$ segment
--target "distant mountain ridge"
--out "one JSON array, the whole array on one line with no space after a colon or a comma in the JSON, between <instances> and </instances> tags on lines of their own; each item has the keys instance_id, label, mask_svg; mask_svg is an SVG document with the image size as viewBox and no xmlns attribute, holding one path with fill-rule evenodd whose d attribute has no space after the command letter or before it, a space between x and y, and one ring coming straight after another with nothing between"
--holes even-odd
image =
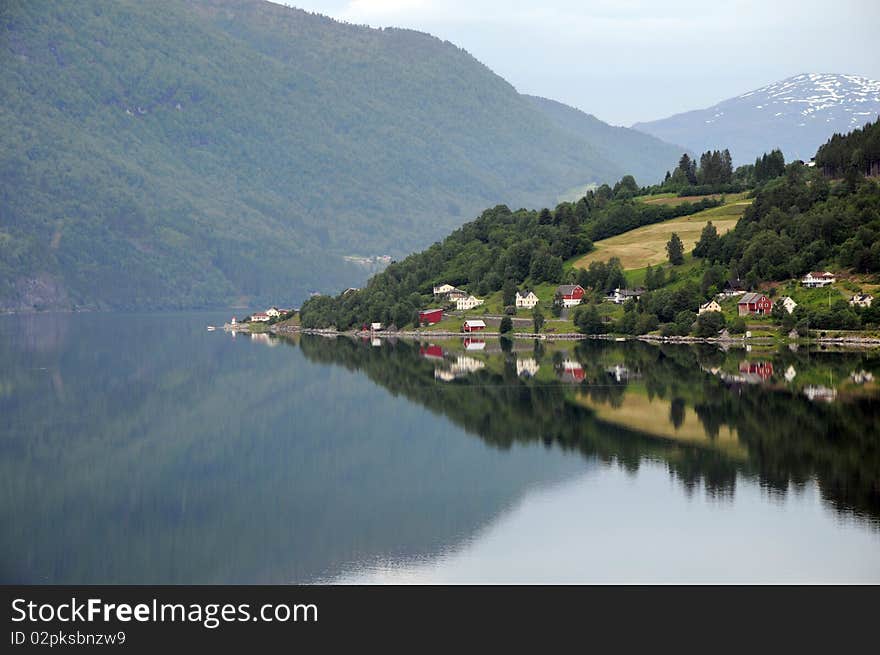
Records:
<instances>
[{"instance_id":1,"label":"distant mountain ridge","mask_svg":"<svg viewBox=\"0 0 880 655\"><path fill-rule=\"evenodd\" d=\"M666 141L680 144L696 152L717 148L729 148L736 164L753 163L756 157L775 148L781 148L787 160L809 160L820 146L835 133L845 133L874 119L880 114L880 81L854 75L813 73L804 73L763 87L721 102L708 108L679 114L660 120L636 123L631 127Z\"/></svg>"},{"instance_id":2,"label":"distant mountain ridge","mask_svg":"<svg viewBox=\"0 0 880 655\"><path fill-rule=\"evenodd\" d=\"M0 5L0 267L0 310L87 308L202 307L231 304L298 303L313 290L333 290L361 284L367 272L344 257L401 256L425 246L488 207L504 202L516 207L553 205L559 191L587 183L612 182L628 171L585 138L564 129L466 51L426 34L408 30L367 28L259 0L84 0L75 3L11 0ZM646 153L643 168L661 174L675 163Z\"/></svg>"},{"instance_id":3,"label":"distant mountain ridge","mask_svg":"<svg viewBox=\"0 0 880 655\"><path fill-rule=\"evenodd\" d=\"M596 149L601 156L628 174L632 174L641 185L649 185L658 182L669 167L663 168L663 162L677 162L683 152L682 147L664 141L648 134L629 128L610 125L587 113L554 100L536 96L525 95L527 99L558 126L574 138L584 139Z\"/></svg>"}]
</instances>

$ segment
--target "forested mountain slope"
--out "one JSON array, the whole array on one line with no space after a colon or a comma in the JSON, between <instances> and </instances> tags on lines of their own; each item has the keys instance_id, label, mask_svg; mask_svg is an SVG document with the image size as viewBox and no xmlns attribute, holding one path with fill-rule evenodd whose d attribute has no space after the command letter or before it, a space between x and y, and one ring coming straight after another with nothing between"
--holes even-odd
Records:
<instances>
[{"instance_id":1,"label":"forested mountain slope","mask_svg":"<svg viewBox=\"0 0 880 655\"><path fill-rule=\"evenodd\" d=\"M415 31L359 27L260 0L170 0L56 3L45 0L14 0L0 5L0 266L0 309L91 307L192 307L244 302L299 302L309 291L357 285L367 274L342 256L403 255L433 241L485 207L502 201L515 206L542 206L571 186L616 178L622 171L596 148L559 128L504 80L455 45Z\"/></svg>"},{"instance_id":2,"label":"forested mountain slope","mask_svg":"<svg viewBox=\"0 0 880 655\"><path fill-rule=\"evenodd\" d=\"M536 96L525 96L535 107L541 111L559 127L575 138L587 140L604 157L626 173L632 174L640 185L651 185L661 180L666 171L671 170L686 148L668 143L648 134L634 129L609 125L592 115L556 101Z\"/></svg>"}]
</instances>

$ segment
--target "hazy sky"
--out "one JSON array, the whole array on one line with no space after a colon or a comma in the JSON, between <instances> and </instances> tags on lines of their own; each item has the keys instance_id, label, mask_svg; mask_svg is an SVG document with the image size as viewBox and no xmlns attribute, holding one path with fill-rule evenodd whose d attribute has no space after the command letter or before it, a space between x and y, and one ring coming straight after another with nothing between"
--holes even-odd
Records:
<instances>
[{"instance_id":1,"label":"hazy sky","mask_svg":"<svg viewBox=\"0 0 880 655\"><path fill-rule=\"evenodd\" d=\"M527 2L507 0L275 0L356 24L404 27L424 31L458 44L525 93L541 95L568 103L612 123L625 125L711 105L718 101L802 72L848 73L880 79L880 0L659 0L654 2L630 0L547 0Z\"/></svg>"}]
</instances>

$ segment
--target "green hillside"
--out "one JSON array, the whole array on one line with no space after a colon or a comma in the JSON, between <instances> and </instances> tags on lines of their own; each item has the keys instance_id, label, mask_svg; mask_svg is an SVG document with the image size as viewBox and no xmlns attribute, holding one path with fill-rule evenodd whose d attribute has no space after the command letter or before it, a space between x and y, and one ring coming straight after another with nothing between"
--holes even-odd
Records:
<instances>
[{"instance_id":1,"label":"green hillside","mask_svg":"<svg viewBox=\"0 0 880 655\"><path fill-rule=\"evenodd\" d=\"M415 31L358 27L259 0L175 0L56 3L43 0L18 0L0 5L0 290L0 309L209 306L243 301L297 303L311 291L360 284L368 271L342 259L346 256L404 255L432 242L486 206L502 202L517 206L541 206L575 185L612 179L622 172L597 149L559 128L505 81L455 45Z\"/></svg>"},{"instance_id":2,"label":"green hillside","mask_svg":"<svg viewBox=\"0 0 880 655\"><path fill-rule=\"evenodd\" d=\"M629 128L608 125L594 116L559 102L536 96L525 96L533 105L573 138L584 139L594 146L602 156L623 171L633 175L640 184L647 185L654 184L662 179L665 172L672 168L686 148L668 143L648 134Z\"/></svg>"}]
</instances>

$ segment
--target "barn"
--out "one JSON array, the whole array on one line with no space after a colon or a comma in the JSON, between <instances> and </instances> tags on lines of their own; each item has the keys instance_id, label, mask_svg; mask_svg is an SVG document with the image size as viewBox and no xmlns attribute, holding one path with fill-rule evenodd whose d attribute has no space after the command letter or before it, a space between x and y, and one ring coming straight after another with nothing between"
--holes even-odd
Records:
<instances>
[{"instance_id":1,"label":"barn","mask_svg":"<svg viewBox=\"0 0 880 655\"><path fill-rule=\"evenodd\" d=\"M566 307L571 307L580 304L585 293L584 288L579 285L560 285L555 292L562 298L563 304Z\"/></svg>"},{"instance_id":2,"label":"barn","mask_svg":"<svg viewBox=\"0 0 880 655\"><path fill-rule=\"evenodd\" d=\"M420 324L426 324L430 325L438 323L442 320L443 311L441 307L436 309L427 309L419 312L419 318Z\"/></svg>"},{"instance_id":3,"label":"barn","mask_svg":"<svg viewBox=\"0 0 880 655\"><path fill-rule=\"evenodd\" d=\"M462 331L467 332L476 332L484 330L487 326L483 320L466 320L462 327Z\"/></svg>"},{"instance_id":4,"label":"barn","mask_svg":"<svg viewBox=\"0 0 880 655\"><path fill-rule=\"evenodd\" d=\"M773 304L771 300L765 295L757 293L746 293L738 300L738 315L743 316L753 314L761 315L770 314Z\"/></svg>"}]
</instances>

